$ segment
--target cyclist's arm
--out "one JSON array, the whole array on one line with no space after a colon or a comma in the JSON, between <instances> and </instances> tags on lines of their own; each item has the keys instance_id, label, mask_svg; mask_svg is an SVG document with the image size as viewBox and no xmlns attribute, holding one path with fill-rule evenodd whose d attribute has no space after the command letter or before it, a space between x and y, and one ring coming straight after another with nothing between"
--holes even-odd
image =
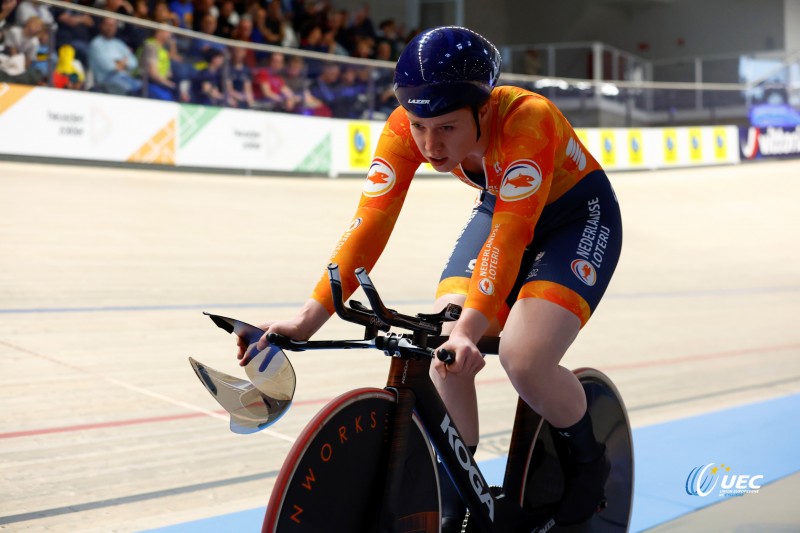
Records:
<instances>
[{"instance_id":1,"label":"cyclist's arm","mask_svg":"<svg viewBox=\"0 0 800 533\"><path fill-rule=\"evenodd\" d=\"M363 267L371 271L385 247L399 215L412 179L422 159L410 134L404 111L400 107L389 119L380 138L364 187L358 207L347 231L342 235L329 261L339 265L345 300L359 287L354 272L356 268ZM321 277L312 294L312 299L320 303L330 315L334 310L327 272Z\"/></svg>"}]
</instances>

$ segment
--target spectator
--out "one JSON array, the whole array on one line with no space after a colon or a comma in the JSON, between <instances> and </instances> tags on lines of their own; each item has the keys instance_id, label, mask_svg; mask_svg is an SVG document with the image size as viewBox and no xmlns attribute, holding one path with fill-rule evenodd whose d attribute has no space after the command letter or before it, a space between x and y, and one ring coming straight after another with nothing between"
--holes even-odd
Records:
<instances>
[{"instance_id":1,"label":"spectator","mask_svg":"<svg viewBox=\"0 0 800 533\"><path fill-rule=\"evenodd\" d=\"M149 34L150 30L145 27L132 24L127 24L118 23L118 30L117 35L121 40L127 44L130 49L135 51L139 49ZM148 0L136 0L132 7L133 9L133 16L138 18L150 20L149 5ZM110 3L118 0L109 0Z\"/></svg>"},{"instance_id":2,"label":"spectator","mask_svg":"<svg viewBox=\"0 0 800 533\"><path fill-rule=\"evenodd\" d=\"M17 7L17 0L0 0L0 32L4 28L6 24L6 20L10 18L14 13ZM9 26L11 21L9 19Z\"/></svg>"},{"instance_id":3,"label":"spectator","mask_svg":"<svg viewBox=\"0 0 800 533\"><path fill-rule=\"evenodd\" d=\"M292 92L299 97L299 105L294 109L297 113L316 116L331 117L333 113L320 100L313 96L309 90L311 83L306 74L305 62L302 56L290 56L287 61L287 65L284 78L286 84Z\"/></svg>"},{"instance_id":4,"label":"spectator","mask_svg":"<svg viewBox=\"0 0 800 533\"><path fill-rule=\"evenodd\" d=\"M56 34L56 46L60 47L67 44L71 45L75 50L75 55L77 59L83 63L87 62L89 43L94 36L95 28L95 21L92 16L76 10L59 8L55 11L58 28ZM71 3L73 0L65 0Z\"/></svg>"},{"instance_id":5,"label":"spectator","mask_svg":"<svg viewBox=\"0 0 800 533\"><path fill-rule=\"evenodd\" d=\"M353 12L352 20L345 32L345 46L352 55L355 52L358 38L369 38L375 41L377 37L373 24L369 16L369 9L367 4L365 4Z\"/></svg>"},{"instance_id":6,"label":"spectator","mask_svg":"<svg viewBox=\"0 0 800 533\"><path fill-rule=\"evenodd\" d=\"M231 64L229 70L229 76L227 80L229 105L233 107L246 108L253 107L255 102L253 93L252 72L245 62L247 49L236 47L233 51Z\"/></svg>"},{"instance_id":7,"label":"spectator","mask_svg":"<svg viewBox=\"0 0 800 533\"><path fill-rule=\"evenodd\" d=\"M310 90L311 95L329 109L334 114L338 104L338 91L340 79L341 69L339 65L335 63L326 63L322 68L321 73L312 83Z\"/></svg>"},{"instance_id":8,"label":"spectator","mask_svg":"<svg viewBox=\"0 0 800 533\"><path fill-rule=\"evenodd\" d=\"M233 39L246 42L252 42L253 24L252 19L249 14L245 14L240 19L239 23L234 31ZM255 52L251 49L247 49L245 60L247 66L252 69L256 66Z\"/></svg>"},{"instance_id":9,"label":"spectator","mask_svg":"<svg viewBox=\"0 0 800 533\"><path fill-rule=\"evenodd\" d=\"M12 52L8 55L21 54L25 57L25 69L28 70L36 59L39 46L39 35L44 27L41 19L36 16L28 18L23 27L18 26L14 26L7 28L3 31L5 47Z\"/></svg>"},{"instance_id":10,"label":"spectator","mask_svg":"<svg viewBox=\"0 0 800 533\"><path fill-rule=\"evenodd\" d=\"M223 69L225 62L225 55L222 51L212 48L207 51L206 56L206 67L198 72L192 83L193 93L194 97L193 101L198 104L220 106L224 105L225 101L223 81Z\"/></svg>"},{"instance_id":11,"label":"spectator","mask_svg":"<svg viewBox=\"0 0 800 533\"><path fill-rule=\"evenodd\" d=\"M21 1L17 8L15 18L17 26L18 25L23 27L28 18L35 16L39 17L45 26L53 26L55 23L55 19L50 9L47 5L29 0Z\"/></svg>"},{"instance_id":12,"label":"spectator","mask_svg":"<svg viewBox=\"0 0 800 533\"><path fill-rule=\"evenodd\" d=\"M276 52L270 55L268 67L257 69L254 74L254 91L256 101L264 108L270 110L293 112L300 102L300 98L287 86L284 77L285 56L281 53Z\"/></svg>"},{"instance_id":13,"label":"spectator","mask_svg":"<svg viewBox=\"0 0 800 533\"><path fill-rule=\"evenodd\" d=\"M385 119L397 107L398 103L393 91L393 68L375 68L372 73L373 85L376 94L375 99L375 111L381 115L380 119ZM376 59L389 62L394 61L392 55L392 44L387 40L379 40L376 50Z\"/></svg>"},{"instance_id":14,"label":"spectator","mask_svg":"<svg viewBox=\"0 0 800 533\"><path fill-rule=\"evenodd\" d=\"M192 29L194 25L194 5L193 0L171 0L167 6L170 11L175 15L178 27L186 29Z\"/></svg>"},{"instance_id":15,"label":"spectator","mask_svg":"<svg viewBox=\"0 0 800 533\"><path fill-rule=\"evenodd\" d=\"M111 18L103 18L100 23L100 33L91 41L89 49L89 67L94 77L94 86L99 90L113 94L130 95L137 94L141 89L141 80L134 78L133 73L138 67L138 62L135 56L124 42L116 37L118 25L116 20Z\"/></svg>"},{"instance_id":16,"label":"spectator","mask_svg":"<svg viewBox=\"0 0 800 533\"><path fill-rule=\"evenodd\" d=\"M325 46L322 40L323 35L321 25L313 21L309 21L300 31L300 38L299 49L322 53L327 53L330 51ZM309 59L307 62L309 77L316 78L320 73L322 69L322 61L315 59Z\"/></svg>"},{"instance_id":17,"label":"spectator","mask_svg":"<svg viewBox=\"0 0 800 533\"><path fill-rule=\"evenodd\" d=\"M363 59L372 59L374 56L374 41L371 37L357 36L355 39L355 45L351 56Z\"/></svg>"},{"instance_id":18,"label":"spectator","mask_svg":"<svg viewBox=\"0 0 800 533\"><path fill-rule=\"evenodd\" d=\"M272 1L267 4L266 9L261 7L255 10L253 40L255 42L276 46L282 46L286 33L285 27L287 24L282 12L280 3L276 1Z\"/></svg>"},{"instance_id":19,"label":"spectator","mask_svg":"<svg viewBox=\"0 0 800 533\"><path fill-rule=\"evenodd\" d=\"M152 20L158 23L176 26L180 26L180 21L177 15L170 10L165 0L158 0L154 5L152 11Z\"/></svg>"},{"instance_id":20,"label":"spectator","mask_svg":"<svg viewBox=\"0 0 800 533\"><path fill-rule=\"evenodd\" d=\"M179 93L177 83L173 78L172 69L172 63L169 50L169 42L172 36L167 30L157 29L152 36L144 41L141 63L143 67L142 71L146 77L147 95L151 98L162 100L175 101Z\"/></svg>"},{"instance_id":21,"label":"spectator","mask_svg":"<svg viewBox=\"0 0 800 533\"><path fill-rule=\"evenodd\" d=\"M389 56L389 61L396 61L405 45L405 41L400 37L400 33L394 20L395 19L385 19L379 25L378 40L388 42L392 53Z\"/></svg>"},{"instance_id":22,"label":"spectator","mask_svg":"<svg viewBox=\"0 0 800 533\"><path fill-rule=\"evenodd\" d=\"M195 0L194 17L194 22L191 28L197 31L202 31L200 24L206 14L211 14L217 19L219 15L219 11L215 4L215 0Z\"/></svg>"},{"instance_id":23,"label":"spectator","mask_svg":"<svg viewBox=\"0 0 800 533\"><path fill-rule=\"evenodd\" d=\"M191 41L188 54L193 59L204 59L212 49L224 52L226 48L224 44L202 39L196 38ZM215 35L217 28L217 19L211 12L204 15L200 26L201 32L210 35Z\"/></svg>"},{"instance_id":24,"label":"spectator","mask_svg":"<svg viewBox=\"0 0 800 533\"><path fill-rule=\"evenodd\" d=\"M336 39L336 33L334 29L330 28L326 28L323 33L322 42L323 47L327 50L327 52L334 55L349 56L348 52Z\"/></svg>"},{"instance_id":25,"label":"spectator","mask_svg":"<svg viewBox=\"0 0 800 533\"><path fill-rule=\"evenodd\" d=\"M40 80L47 81L49 76L51 76L57 63L58 56L51 47L51 33L48 27L43 26L38 36L39 44L37 51L35 60L31 63L31 68L36 74Z\"/></svg>"},{"instance_id":26,"label":"spectator","mask_svg":"<svg viewBox=\"0 0 800 533\"><path fill-rule=\"evenodd\" d=\"M340 78L340 82L337 88L335 102L332 108L335 117L346 118L363 118L368 108L368 100L366 94L367 87L360 77L361 72L368 72L364 69L360 69L355 67L348 67L343 70Z\"/></svg>"},{"instance_id":27,"label":"spectator","mask_svg":"<svg viewBox=\"0 0 800 533\"><path fill-rule=\"evenodd\" d=\"M235 4L233 0L222 0L219 7L219 16L217 22L217 28L216 35L225 38L233 38L234 32L237 25L239 24L240 16L236 9Z\"/></svg>"},{"instance_id":28,"label":"spectator","mask_svg":"<svg viewBox=\"0 0 800 533\"><path fill-rule=\"evenodd\" d=\"M0 27L0 82L8 82L32 85L37 84L41 78L36 70L32 67L39 45L37 36L31 39L30 32L43 26L40 19L34 15L28 19L24 28L18 26ZM7 17L11 16L15 3L5 1L0 8L0 23L4 22Z\"/></svg>"},{"instance_id":29,"label":"spectator","mask_svg":"<svg viewBox=\"0 0 800 533\"><path fill-rule=\"evenodd\" d=\"M85 70L81 61L77 59L75 48L68 44L58 48L58 59L53 76L53 86L57 88L63 88L77 90L83 89L85 80Z\"/></svg>"},{"instance_id":30,"label":"spectator","mask_svg":"<svg viewBox=\"0 0 800 533\"><path fill-rule=\"evenodd\" d=\"M340 9L329 11L326 23L326 33L329 31L334 34L334 38L340 47L347 51L347 56L349 52L347 50L347 41L346 29L348 18L348 10Z\"/></svg>"}]
</instances>

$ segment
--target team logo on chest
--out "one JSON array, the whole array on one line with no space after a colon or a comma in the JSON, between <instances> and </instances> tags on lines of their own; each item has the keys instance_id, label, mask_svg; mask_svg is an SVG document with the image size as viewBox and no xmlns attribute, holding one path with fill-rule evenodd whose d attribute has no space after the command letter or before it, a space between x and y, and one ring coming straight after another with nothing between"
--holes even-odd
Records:
<instances>
[{"instance_id":1,"label":"team logo on chest","mask_svg":"<svg viewBox=\"0 0 800 533\"><path fill-rule=\"evenodd\" d=\"M391 190L396 182L396 177L395 172L389 163L384 160L379 158L375 158L372 163L369 169L368 175L365 181L363 191L366 196L371 197L376 197L385 194Z\"/></svg>"},{"instance_id":2,"label":"team logo on chest","mask_svg":"<svg viewBox=\"0 0 800 533\"><path fill-rule=\"evenodd\" d=\"M508 168L503 178L499 194L501 199L507 201L514 201L524 199L536 193L542 184L542 176L540 168L535 162L528 160L519 160L512 163Z\"/></svg>"}]
</instances>

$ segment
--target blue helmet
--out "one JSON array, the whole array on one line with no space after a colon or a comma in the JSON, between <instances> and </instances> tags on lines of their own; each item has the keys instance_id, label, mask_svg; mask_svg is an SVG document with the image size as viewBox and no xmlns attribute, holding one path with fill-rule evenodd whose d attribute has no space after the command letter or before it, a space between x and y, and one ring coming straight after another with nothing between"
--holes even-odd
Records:
<instances>
[{"instance_id":1,"label":"blue helmet","mask_svg":"<svg viewBox=\"0 0 800 533\"><path fill-rule=\"evenodd\" d=\"M406 46L397 62L394 77L394 92L400 104L408 111L421 118L437 117L468 105L475 109L487 100L500 74L501 59L500 54L494 45L478 33L465 28L450 26L436 28L420 33Z\"/></svg>"}]
</instances>

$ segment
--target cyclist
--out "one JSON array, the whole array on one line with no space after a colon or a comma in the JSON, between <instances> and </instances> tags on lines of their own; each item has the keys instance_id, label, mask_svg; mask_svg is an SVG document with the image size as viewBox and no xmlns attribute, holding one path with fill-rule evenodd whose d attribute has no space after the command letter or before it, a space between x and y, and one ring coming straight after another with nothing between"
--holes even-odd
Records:
<instances>
[{"instance_id":1,"label":"cyclist","mask_svg":"<svg viewBox=\"0 0 800 533\"><path fill-rule=\"evenodd\" d=\"M452 417L474 452L479 436L475 376L485 363L474 343L483 335L498 335L502 329L499 358L518 394L553 426L569 451L565 493L555 515L560 525L586 521L596 510L609 469L604 447L595 440L584 391L574 374L558 364L600 301L618 261L623 238L618 203L605 173L552 102L537 94L513 86L497 86L501 60L498 50L481 35L461 27L441 27L422 32L407 45L395 66L394 91L400 105L387 120L374 155L355 216L334 251L331 261L339 264L346 298L359 286L352 271L361 265L371 271L387 242L418 166L428 161L438 172L451 173L480 192L478 204L474 207L444 269L437 291L436 308L455 302L464 308L460 319L449 327L449 340L441 346L455 352L455 360L448 366L435 359L430 374ZM310 338L334 312L328 279L324 275L306 303L293 319L264 323L266 329L301 340ZM460 523L462 510L445 502L444 520ZM246 346L241 341L240 359Z\"/></svg>"}]
</instances>

